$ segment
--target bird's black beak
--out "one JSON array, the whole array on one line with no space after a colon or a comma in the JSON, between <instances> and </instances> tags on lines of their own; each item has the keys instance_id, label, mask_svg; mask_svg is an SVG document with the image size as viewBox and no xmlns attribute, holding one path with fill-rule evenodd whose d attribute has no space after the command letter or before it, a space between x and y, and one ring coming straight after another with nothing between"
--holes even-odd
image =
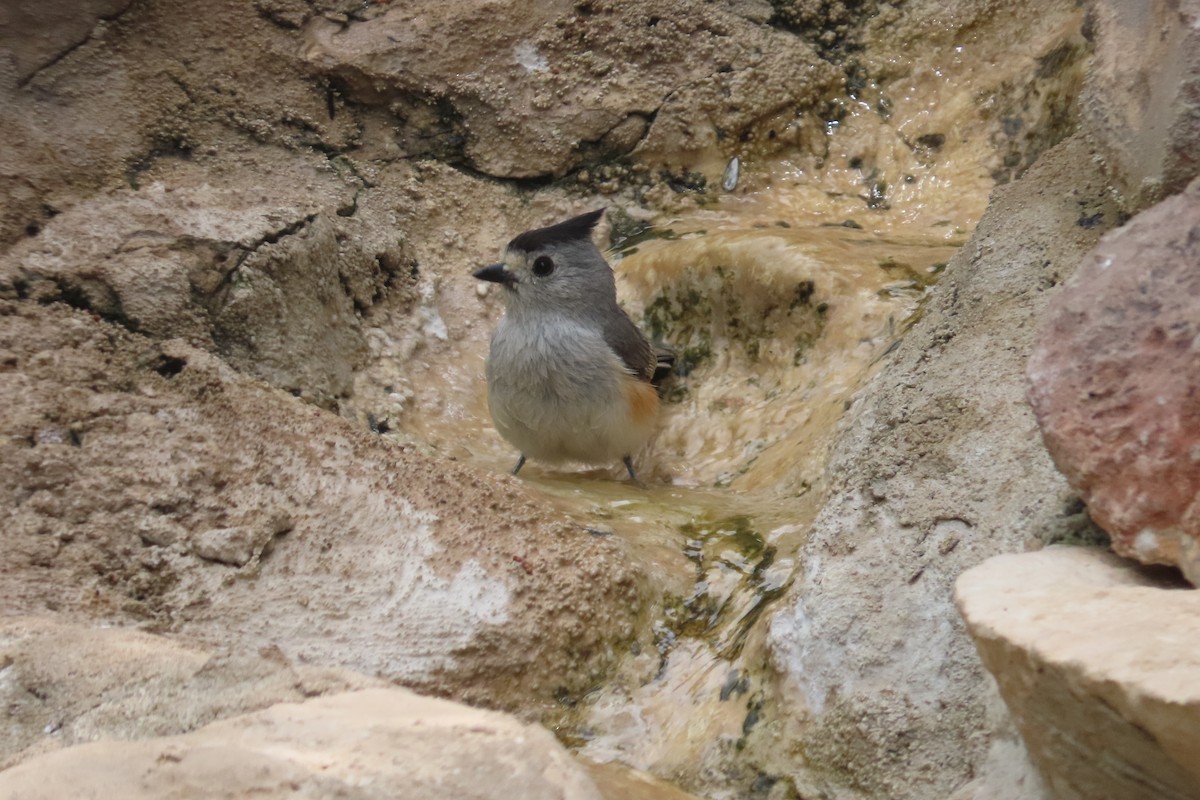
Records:
<instances>
[{"instance_id":1,"label":"bird's black beak","mask_svg":"<svg viewBox=\"0 0 1200 800\"><path fill-rule=\"evenodd\" d=\"M516 281L515 275L506 268L505 264L501 263L497 263L480 269L474 273L474 277L479 279L502 284L510 289Z\"/></svg>"}]
</instances>

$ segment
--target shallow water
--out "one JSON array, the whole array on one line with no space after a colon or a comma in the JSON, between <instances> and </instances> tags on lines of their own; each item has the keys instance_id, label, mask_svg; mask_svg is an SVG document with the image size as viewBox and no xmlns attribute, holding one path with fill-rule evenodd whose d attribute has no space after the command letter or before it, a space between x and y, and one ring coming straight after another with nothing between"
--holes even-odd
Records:
<instances>
[{"instance_id":1,"label":"shallow water","mask_svg":"<svg viewBox=\"0 0 1200 800\"><path fill-rule=\"evenodd\" d=\"M636 767L712 797L735 797L764 777L740 750L771 704L765 619L795 578L797 554L824 496L827 460L843 419L892 348L920 315L927 292L982 214L997 175L1011 174L1042 140L1027 134L1047 126L1053 98L1077 85L1081 59L1071 43L1065 70L1048 72L1040 56L1058 41L1072 42L1079 20L1069 16L1030 34L1039 41L1021 48L969 35L963 42L934 44L920 66L895 56L876 71L893 75L885 87L868 82L829 120L789 120L779 139L804 144L785 157L746 147L733 164L700 167L722 194L675 216L653 219L649 228L618 242L611 253L621 301L643 328L678 352L679 373L667 388L661 430L634 460L645 488L629 484L619 463L603 469L525 465L520 478L596 535L620 537L657 596L647 598L647 618L610 680L579 697L563 697L557 735L586 760ZM390 419L394 436L497 473L510 470L518 454L490 426L483 365L492 299L454 308L461 336L430 351L447 358L410 358L423 341L447 335L431 285L416 322L381 320L371 334L372 366L361 375L355 397L387 395L374 411ZM1027 92L1022 81L1035 72L1038 77Z\"/></svg>"},{"instance_id":2,"label":"shallow water","mask_svg":"<svg viewBox=\"0 0 1200 800\"><path fill-rule=\"evenodd\" d=\"M719 798L722 785L745 785L746 776L712 778L740 762L739 749L768 699L764 620L793 581L797 554L823 496L826 463L841 420L892 347L919 315L926 293L971 226L968 204L954 217L869 208L859 199L855 215L843 194L820 201L803 181L789 191L780 176L794 176L794 165L779 161L770 180L743 167L741 187L711 205L658 221L611 253L622 304L645 330L677 351L680 368L666 388L660 431L634 460L645 488L627 482L622 464L599 468L526 464L520 478L597 536L618 536L648 582L647 616L610 681L581 696L563 698L556 733L585 760L631 766ZM482 303L476 334L439 347L453 358L409 357L445 327L433 304L408 320L408 329L381 324L370 332L375 366L359 377L358 397L387 397L372 413L390 421L391 435L494 472L510 471L518 454L494 431L487 411L484 372L488 323Z\"/></svg>"},{"instance_id":3,"label":"shallow water","mask_svg":"<svg viewBox=\"0 0 1200 800\"><path fill-rule=\"evenodd\" d=\"M654 645L630 656L617 679L574 701L557 732L583 756L601 762L616 761L689 783L705 764L722 764L752 726L763 701L763 626L755 625L792 582L796 554L821 499L825 464L841 418L887 352L917 315L926 290L955 249L941 237L885 236L845 226L794 226L775 214L761 219L717 209L664 223L672 238L643 240L616 265L623 304L646 328L676 348L686 368L668 389L661 431L636 461L649 488L642 490L621 480L619 468L572 473L531 470L525 479L597 529L619 535L662 592L661 606L649 624Z\"/></svg>"},{"instance_id":4,"label":"shallow water","mask_svg":"<svg viewBox=\"0 0 1200 800\"><path fill-rule=\"evenodd\" d=\"M608 254L616 270L620 300L643 329L678 351L679 371L666 388L660 431L634 460L645 488L628 483L620 463L607 468L553 467L530 461L521 472L522 481L599 536L619 536L657 594L646 599L650 614L612 680L580 697L565 697L557 734L585 760L629 765L712 794L716 784L700 775L730 765L765 701L765 617L793 581L796 555L823 496L825 465L841 419L889 351L918 316L926 293L971 226L969 204L949 219L943 213L872 209L839 193L818 195L802 180L789 190L796 166L780 161L768 177L743 170L742 186L710 206L661 220ZM510 470L518 454L494 432L487 410L484 371L486 336L464 339L456 357L430 365L427 376L413 375L403 339L379 327L372 334L379 361L373 384L408 381L392 415L394 435L497 473ZM420 324L437 333L439 320L432 316Z\"/></svg>"}]
</instances>

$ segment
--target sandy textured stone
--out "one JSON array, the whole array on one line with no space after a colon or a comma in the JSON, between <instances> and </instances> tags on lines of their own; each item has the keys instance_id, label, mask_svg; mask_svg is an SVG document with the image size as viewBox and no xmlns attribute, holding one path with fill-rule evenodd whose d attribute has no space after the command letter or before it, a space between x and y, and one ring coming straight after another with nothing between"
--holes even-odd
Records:
<instances>
[{"instance_id":1,"label":"sandy textured stone","mask_svg":"<svg viewBox=\"0 0 1200 800\"><path fill-rule=\"evenodd\" d=\"M1134 207L1143 207L1183 189L1200 171L1200 3L1195 0L1100 0L1090 3L1086 31L1096 44L1084 91L1082 107L1092 138L1100 144L1118 185Z\"/></svg>"},{"instance_id":2,"label":"sandy textured stone","mask_svg":"<svg viewBox=\"0 0 1200 800\"><path fill-rule=\"evenodd\" d=\"M630 636L640 603L634 573L616 539L590 536L542 501L532 500L514 478L485 475L376 435L234 371L217 357L174 340L160 343L61 305L0 301L0 407L0 505L9 510L4 526L5 568L0 574L0 593L7 613L57 612L125 624L150 622L212 645L253 652L270 646L299 663L342 667L504 707L553 703L555 692L589 688L612 660L614 642Z\"/></svg>"},{"instance_id":3,"label":"sandy textured stone","mask_svg":"<svg viewBox=\"0 0 1200 800\"><path fill-rule=\"evenodd\" d=\"M996 680L1052 796L1061 800L1181 800L1200 797L1200 654L1200 594L1154 577L1099 549L1054 547L1039 552L998 556L963 574L956 584L956 600L984 662Z\"/></svg>"},{"instance_id":4,"label":"sandy textured stone","mask_svg":"<svg viewBox=\"0 0 1200 800\"><path fill-rule=\"evenodd\" d=\"M218 722L187 735L134 742L99 742L70 748L29 760L0 774L0 798L32 800L84 796L154 800L168 796L182 800L221 797L306 798L350 797L365 800L402 798L438 800L449 797L469 799L597 800L601 797L581 766L573 761L548 731L499 713L480 710L395 689L371 689L282 705Z\"/></svg>"},{"instance_id":5,"label":"sandy textured stone","mask_svg":"<svg viewBox=\"0 0 1200 800\"><path fill-rule=\"evenodd\" d=\"M306 30L306 58L347 86L358 102L385 107L397 118L401 147L409 154L433 153L446 158L460 151L473 167L493 176L515 178L558 176L588 160L624 156L634 149L657 165L678 166L716 157L734 143L757 123L784 110L793 118L837 89L843 74L795 37L722 5L688 0L649 8L628 0L599 0L583 6L563 1L532 6L512 0L474 0L460 3L420 2L397 5L378 17L345 26L327 19L313 19Z\"/></svg>"},{"instance_id":6,"label":"sandy textured stone","mask_svg":"<svg viewBox=\"0 0 1200 800\"><path fill-rule=\"evenodd\" d=\"M193 344L222 352L236 366L295 393L328 405L349 392L353 367L366 352L358 315L379 300L393 283L403 288L411 259L398 236L381 228L367 231L337 215L354 204L355 185L317 163L298 159L278 162L255 184L223 182L220 169L201 175L177 174L171 184L154 183L138 191L120 191L91 199L49 220L36 238L24 240L0 258L0 296L29 297L46 303L60 299L153 337L186 339Z\"/></svg>"},{"instance_id":7,"label":"sandy textured stone","mask_svg":"<svg viewBox=\"0 0 1200 800\"><path fill-rule=\"evenodd\" d=\"M289 661L278 648L236 653L213 651L127 628L85 626L50 617L0 617L0 706L5 709L5 725L0 726L0 769L45 752L102 738L131 739L185 733L220 718L264 708L278 702L298 702L317 695L385 685L383 681L341 669L303 665Z\"/></svg>"},{"instance_id":8,"label":"sandy textured stone","mask_svg":"<svg viewBox=\"0 0 1200 800\"><path fill-rule=\"evenodd\" d=\"M70 3L45 2L41 3L13 1L0 6L0 63L7 62L4 66L13 68L18 83L26 81L40 69L49 65L83 43L102 29L97 27L125 12L133 0L86 0Z\"/></svg>"},{"instance_id":9,"label":"sandy textured stone","mask_svg":"<svg viewBox=\"0 0 1200 800\"><path fill-rule=\"evenodd\" d=\"M1029 394L1054 462L1081 493L1093 518L1112 535L1116 552L1144 562L1180 566L1192 582L1200 584L1200 250L1200 180L1184 194L1170 198L1105 236L1073 279L1051 302L1028 366Z\"/></svg>"},{"instance_id":10,"label":"sandy textured stone","mask_svg":"<svg viewBox=\"0 0 1200 800\"><path fill-rule=\"evenodd\" d=\"M1020 759L1020 748L1004 735L1003 715L989 713L991 687L951 601L951 586L962 571L997 553L1022 549L1028 537L1068 537L1085 523L1041 442L1033 415L1024 401L1022 376L1036 320L1050 293L1097 241L1101 230L1078 223L1084 217L1115 218L1116 211L1089 147L1076 137L1047 154L1021 180L997 190L971 241L957 253L930 297L924 316L897 348L887 369L862 393L831 459L831 493L800 553L803 569L783 607L770 620L770 647L791 712L803 720L794 734L806 757L794 774L801 792L818 796L922 799L947 796L972 780L992 774L1002 780L1013 771L999 762ZM971 790L981 798L997 794L984 785Z\"/></svg>"}]
</instances>

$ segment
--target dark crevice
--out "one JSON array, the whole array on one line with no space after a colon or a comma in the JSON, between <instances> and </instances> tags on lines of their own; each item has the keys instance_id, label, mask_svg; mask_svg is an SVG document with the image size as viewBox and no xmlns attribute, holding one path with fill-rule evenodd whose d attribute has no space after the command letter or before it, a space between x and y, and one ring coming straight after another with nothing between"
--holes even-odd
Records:
<instances>
[{"instance_id":1,"label":"dark crevice","mask_svg":"<svg viewBox=\"0 0 1200 800\"><path fill-rule=\"evenodd\" d=\"M45 276L22 269L22 274L12 281L18 300L33 300L43 305L61 303L104 320L118 324L132 332L139 332L140 326L136 320L127 316L115 291L106 284L94 281L83 284L72 283L62 276Z\"/></svg>"},{"instance_id":2,"label":"dark crevice","mask_svg":"<svg viewBox=\"0 0 1200 800\"><path fill-rule=\"evenodd\" d=\"M136 191L140 190L140 176L151 168L161 158L178 158L182 160L189 160L192 155L192 147L181 138L171 140L165 140L156 144L143 156L129 166L126 172L126 180L130 187Z\"/></svg>"},{"instance_id":3,"label":"dark crevice","mask_svg":"<svg viewBox=\"0 0 1200 800\"><path fill-rule=\"evenodd\" d=\"M224 305L224 299L228 294L236 276L248 259L255 254L266 244L276 244L286 237L295 235L311 225L320 212L315 212L276 231L268 233L246 246L237 245L236 249L237 253L233 266L224 272L219 283L209 292L203 295L193 294L200 306L213 311ZM227 255L223 260L229 260Z\"/></svg>"},{"instance_id":4,"label":"dark crevice","mask_svg":"<svg viewBox=\"0 0 1200 800\"><path fill-rule=\"evenodd\" d=\"M17 88L24 88L43 72L52 68L78 50L91 42L95 26L93 26L93 31L89 32L85 38L55 55L51 60L40 66L23 79L17 81ZM112 15L98 17L97 23L116 21L133 7L132 1L129 5Z\"/></svg>"},{"instance_id":5,"label":"dark crevice","mask_svg":"<svg viewBox=\"0 0 1200 800\"><path fill-rule=\"evenodd\" d=\"M295 235L308 226L317 218L319 212L309 215L277 231L268 233L251 244L249 248L249 252L254 252L266 244L275 244L285 237Z\"/></svg>"},{"instance_id":6,"label":"dark crevice","mask_svg":"<svg viewBox=\"0 0 1200 800\"><path fill-rule=\"evenodd\" d=\"M337 106L337 101L340 97L340 93L326 81L324 90L327 114L330 120L334 120L336 116Z\"/></svg>"},{"instance_id":7,"label":"dark crevice","mask_svg":"<svg viewBox=\"0 0 1200 800\"><path fill-rule=\"evenodd\" d=\"M152 367L154 371L166 378L172 378L180 374L187 365L187 360L183 358L179 357L162 354L156 360Z\"/></svg>"},{"instance_id":8,"label":"dark crevice","mask_svg":"<svg viewBox=\"0 0 1200 800\"><path fill-rule=\"evenodd\" d=\"M190 103L197 103L196 98L188 84L183 79L172 73L166 73L166 77L182 91ZM184 68L181 64L180 68Z\"/></svg>"},{"instance_id":9,"label":"dark crevice","mask_svg":"<svg viewBox=\"0 0 1200 800\"><path fill-rule=\"evenodd\" d=\"M66 284L61 278L54 280L59 289L61 301L72 307L95 315L105 320L119 324L132 332L139 332L139 326L136 321L126 316L114 292L107 307L97 308L83 287L72 284Z\"/></svg>"},{"instance_id":10,"label":"dark crevice","mask_svg":"<svg viewBox=\"0 0 1200 800\"><path fill-rule=\"evenodd\" d=\"M880 3L873 0L818 0L814 2L795 2L791 0L770 0L774 13L768 22L771 26L792 34L808 43L820 57L834 64L845 64L865 49L861 41L867 21L877 14Z\"/></svg>"},{"instance_id":11,"label":"dark crevice","mask_svg":"<svg viewBox=\"0 0 1200 800\"><path fill-rule=\"evenodd\" d=\"M514 186L521 189L538 189L550 186L563 179L550 175L544 175L528 177L500 177L482 171L463 162L442 162L447 166L462 174L475 179L492 183ZM425 161L440 161L440 159L426 157Z\"/></svg>"},{"instance_id":12,"label":"dark crevice","mask_svg":"<svg viewBox=\"0 0 1200 800\"><path fill-rule=\"evenodd\" d=\"M338 279L344 295L351 300L353 308L360 317L366 314L371 304L362 301L356 294L347 276L339 270L338 273ZM371 299L376 299L377 295Z\"/></svg>"}]
</instances>

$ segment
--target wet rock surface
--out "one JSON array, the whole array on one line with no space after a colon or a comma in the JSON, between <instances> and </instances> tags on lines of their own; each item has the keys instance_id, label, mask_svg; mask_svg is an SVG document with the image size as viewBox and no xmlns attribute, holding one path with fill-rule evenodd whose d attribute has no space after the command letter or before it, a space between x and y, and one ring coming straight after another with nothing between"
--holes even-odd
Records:
<instances>
[{"instance_id":1,"label":"wet rock surface","mask_svg":"<svg viewBox=\"0 0 1200 800\"><path fill-rule=\"evenodd\" d=\"M1200 404L1200 246L1200 181L1186 192L1164 201L1103 238L1077 274L1052 301L1028 367L1031 400L1054 461L1086 501L1091 516L1112 535L1116 552L1149 564L1178 565L1194 584L1200 581Z\"/></svg>"},{"instance_id":2,"label":"wet rock surface","mask_svg":"<svg viewBox=\"0 0 1200 800\"><path fill-rule=\"evenodd\" d=\"M1200 596L1166 574L1141 570L1099 549L1054 547L1035 553L998 556L964 573L957 583L956 600L985 665L994 676L1052 796L1066 800L1104 797L1118 800L1200 797L1200 773L1193 755L1200 750L1200 662L1193 644L1200 632Z\"/></svg>"},{"instance_id":3,"label":"wet rock surface","mask_svg":"<svg viewBox=\"0 0 1200 800\"><path fill-rule=\"evenodd\" d=\"M831 460L831 492L799 554L803 570L784 605L771 619L770 644L786 703L805 720L793 734L804 756L794 778L800 791L818 796L841 784L856 784L861 796L903 798L945 797L979 771L989 774L989 748L1000 760L1010 755L988 735L989 685L951 600L952 583L964 569L1000 552L1022 549L1029 541L1070 537L1087 524L1041 443L1033 415L1023 401L1023 372L1038 317L1052 287L1063 280L1098 239L1100 230L1077 225L1081 212L1115 214L1103 176L1085 142L1074 138L1049 153L1022 179L996 192L972 239L956 254L931 296L924 315L895 350L890 364L854 403ZM1072 190L1056 190L1068 179Z\"/></svg>"}]
</instances>

